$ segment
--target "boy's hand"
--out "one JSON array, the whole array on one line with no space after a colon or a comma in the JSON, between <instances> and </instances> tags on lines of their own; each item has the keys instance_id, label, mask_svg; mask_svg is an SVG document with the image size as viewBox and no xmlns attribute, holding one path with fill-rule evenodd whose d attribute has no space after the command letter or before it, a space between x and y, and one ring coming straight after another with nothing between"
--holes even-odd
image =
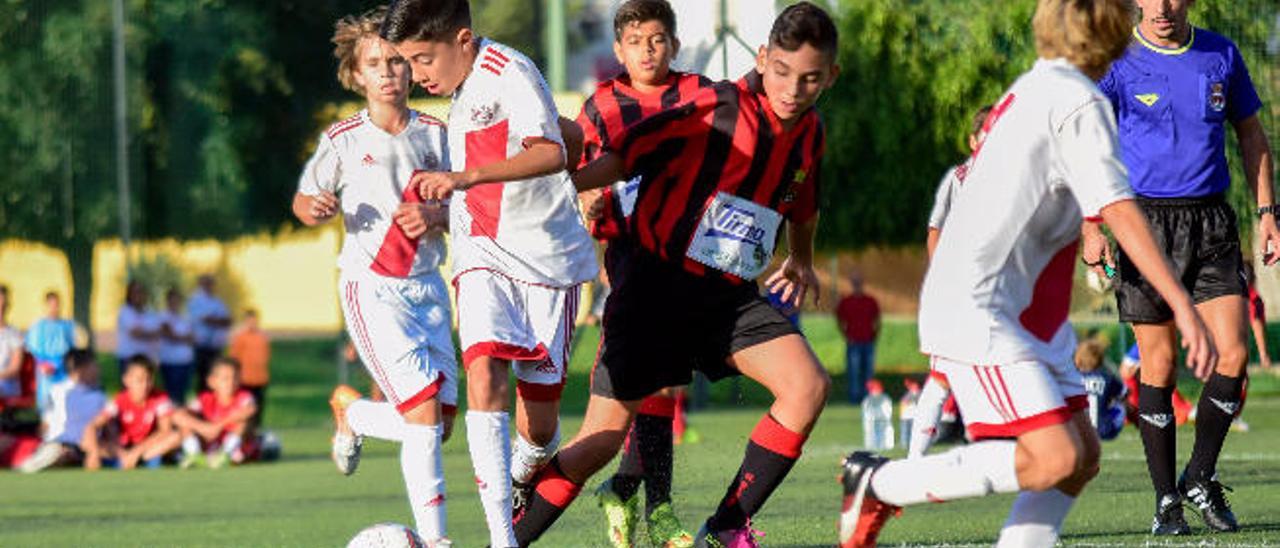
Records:
<instances>
[{"instance_id":1,"label":"boy's hand","mask_svg":"<svg viewBox=\"0 0 1280 548\"><path fill-rule=\"evenodd\" d=\"M312 217L317 221L324 221L333 217L337 214L339 207L339 201L336 195L331 192L323 191L319 194L314 196L309 196L310 200L310 204L308 210Z\"/></svg>"},{"instance_id":2,"label":"boy's hand","mask_svg":"<svg viewBox=\"0 0 1280 548\"><path fill-rule=\"evenodd\" d=\"M1181 336L1181 347L1187 351L1187 366L1197 378L1203 381L1207 380L1216 367L1218 356L1210 333L1196 310L1190 306L1185 306L1175 311L1175 324Z\"/></svg>"},{"instance_id":3,"label":"boy's hand","mask_svg":"<svg viewBox=\"0 0 1280 548\"><path fill-rule=\"evenodd\" d=\"M416 239L426 234L443 232L447 226L448 221L447 208L436 202L426 203L418 202L416 203L402 203L393 215L393 219L409 238Z\"/></svg>"},{"instance_id":4,"label":"boy's hand","mask_svg":"<svg viewBox=\"0 0 1280 548\"><path fill-rule=\"evenodd\" d=\"M607 205L602 189L594 189L582 192L582 199L586 206L586 218L590 221L598 221L604 216Z\"/></svg>"},{"instance_id":5,"label":"boy's hand","mask_svg":"<svg viewBox=\"0 0 1280 548\"><path fill-rule=\"evenodd\" d=\"M780 293L781 302L797 307L801 306L805 296L812 288L818 288L818 280L812 265L795 260L794 257L788 257L779 269L766 282L767 289L772 293ZM814 303L818 304L820 297L820 292L814 291Z\"/></svg>"},{"instance_id":6,"label":"boy's hand","mask_svg":"<svg viewBox=\"0 0 1280 548\"><path fill-rule=\"evenodd\" d=\"M417 171L411 178L411 184L417 185L420 196L425 200L444 200L450 197L455 190L465 190L472 185L466 174L458 172L437 172Z\"/></svg>"}]
</instances>

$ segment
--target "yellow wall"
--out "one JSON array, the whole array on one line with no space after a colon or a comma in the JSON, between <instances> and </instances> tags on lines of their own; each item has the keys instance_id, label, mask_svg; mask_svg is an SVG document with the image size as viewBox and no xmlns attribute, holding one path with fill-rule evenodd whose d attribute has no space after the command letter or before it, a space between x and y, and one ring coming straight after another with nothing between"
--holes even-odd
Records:
<instances>
[{"instance_id":1,"label":"yellow wall","mask_svg":"<svg viewBox=\"0 0 1280 548\"><path fill-rule=\"evenodd\" d=\"M71 278L70 267L63 253L56 249L39 244L21 241L0 241L0 283L8 286L10 290L10 312L7 319L11 324L23 327L28 326L44 313L44 294L50 291L57 291L62 297L63 309L69 314L72 309Z\"/></svg>"}]
</instances>

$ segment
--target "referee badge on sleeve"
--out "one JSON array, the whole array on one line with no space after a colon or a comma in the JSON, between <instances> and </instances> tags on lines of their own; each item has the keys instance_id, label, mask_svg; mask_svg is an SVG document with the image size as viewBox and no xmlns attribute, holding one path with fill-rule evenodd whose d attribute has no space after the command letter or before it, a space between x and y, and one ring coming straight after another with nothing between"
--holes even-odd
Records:
<instances>
[{"instance_id":1,"label":"referee badge on sleeve","mask_svg":"<svg viewBox=\"0 0 1280 548\"><path fill-rule=\"evenodd\" d=\"M1221 82L1213 82L1210 87L1209 106L1216 112L1223 112L1226 107L1227 101L1224 88L1224 84Z\"/></svg>"}]
</instances>

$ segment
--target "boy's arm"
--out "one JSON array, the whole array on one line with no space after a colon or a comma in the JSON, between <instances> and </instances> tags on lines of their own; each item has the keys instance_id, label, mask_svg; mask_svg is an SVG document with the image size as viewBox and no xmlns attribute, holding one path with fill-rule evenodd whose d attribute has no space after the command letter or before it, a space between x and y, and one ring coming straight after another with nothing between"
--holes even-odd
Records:
<instances>
[{"instance_id":1,"label":"boy's arm","mask_svg":"<svg viewBox=\"0 0 1280 548\"><path fill-rule=\"evenodd\" d=\"M307 163L299 180L298 187L293 200L291 209L295 216L306 226L315 226L326 222L336 216L339 210L339 200L334 192L337 187L341 172L340 158L331 140L322 134L314 153Z\"/></svg>"},{"instance_id":2,"label":"boy's arm","mask_svg":"<svg viewBox=\"0 0 1280 548\"><path fill-rule=\"evenodd\" d=\"M790 303L797 307L802 304L805 296L812 289L818 287L818 281L813 268L813 244L818 222L818 215L814 214L809 220L802 223L787 222L787 236L790 253L779 269L765 282L770 292L779 293L783 303ZM815 305L820 299L820 292L813 291Z\"/></svg>"},{"instance_id":3,"label":"boy's arm","mask_svg":"<svg viewBox=\"0 0 1280 548\"><path fill-rule=\"evenodd\" d=\"M603 188L623 178L625 166L621 154L609 152L602 155L572 175L575 188L580 192L596 189Z\"/></svg>"},{"instance_id":4,"label":"boy's arm","mask_svg":"<svg viewBox=\"0 0 1280 548\"><path fill-rule=\"evenodd\" d=\"M563 170L565 166L564 149L560 143L541 137L525 139L525 149L513 157L460 172L416 172L410 182L417 185L423 199L442 200L447 198L456 190L464 190L478 185L536 178Z\"/></svg>"},{"instance_id":5,"label":"boy's arm","mask_svg":"<svg viewBox=\"0 0 1280 548\"><path fill-rule=\"evenodd\" d=\"M1101 211L1102 217L1111 229L1119 244L1142 275L1169 305L1173 312L1175 323L1182 336L1182 347L1187 350L1187 364L1199 379L1206 379L1216 366L1217 356L1215 347L1209 332L1195 309L1191 298L1175 276L1165 256L1158 247L1145 216L1133 200L1123 200L1104 207Z\"/></svg>"},{"instance_id":6,"label":"boy's arm","mask_svg":"<svg viewBox=\"0 0 1280 548\"><path fill-rule=\"evenodd\" d=\"M292 204L292 211L298 220L307 226L315 226L327 222L337 215L339 203L337 196L327 191L323 191L316 195L308 195L301 192L295 193Z\"/></svg>"}]
</instances>

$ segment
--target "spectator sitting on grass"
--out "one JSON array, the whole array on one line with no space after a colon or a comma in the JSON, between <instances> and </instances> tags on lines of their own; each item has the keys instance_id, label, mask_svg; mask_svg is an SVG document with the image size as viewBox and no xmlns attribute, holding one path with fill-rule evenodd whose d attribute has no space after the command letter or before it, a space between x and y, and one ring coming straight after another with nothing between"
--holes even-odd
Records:
<instances>
[{"instance_id":1,"label":"spectator sitting on grass","mask_svg":"<svg viewBox=\"0 0 1280 548\"><path fill-rule=\"evenodd\" d=\"M159 468L163 457L179 448L180 438L172 423L174 408L167 395L155 387L156 365L149 357L139 354L126 359L123 365L123 389L106 408L91 424L84 437L85 468L92 470L100 468L104 460L112 459L120 469L134 469L140 461L148 468Z\"/></svg>"},{"instance_id":2,"label":"spectator sitting on grass","mask_svg":"<svg viewBox=\"0 0 1280 548\"><path fill-rule=\"evenodd\" d=\"M229 463L241 464L254 454L256 445L250 422L256 411L257 405L252 393L241 387L239 377L240 365L234 358L223 357L213 361L206 381L210 389L199 394L187 411L180 414L179 425L183 433L182 445L184 455L180 465L184 468L194 467L204 455L210 468L220 468Z\"/></svg>"},{"instance_id":3,"label":"spectator sitting on grass","mask_svg":"<svg viewBox=\"0 0 1280 548\"><path fill-rule=\"evenodd\" d=\"M99 366L92 352L84 349L74 349L65 354L66 379L50 388L49 404L42 417L44 442L32 455L18 466L19 471L33 473L55 465L77 465L83 462L85 453L83 439L86 434L91 433L89 426L106 405L107 397L98 385L100 376Z\"/></svg>"}]
</instances>

